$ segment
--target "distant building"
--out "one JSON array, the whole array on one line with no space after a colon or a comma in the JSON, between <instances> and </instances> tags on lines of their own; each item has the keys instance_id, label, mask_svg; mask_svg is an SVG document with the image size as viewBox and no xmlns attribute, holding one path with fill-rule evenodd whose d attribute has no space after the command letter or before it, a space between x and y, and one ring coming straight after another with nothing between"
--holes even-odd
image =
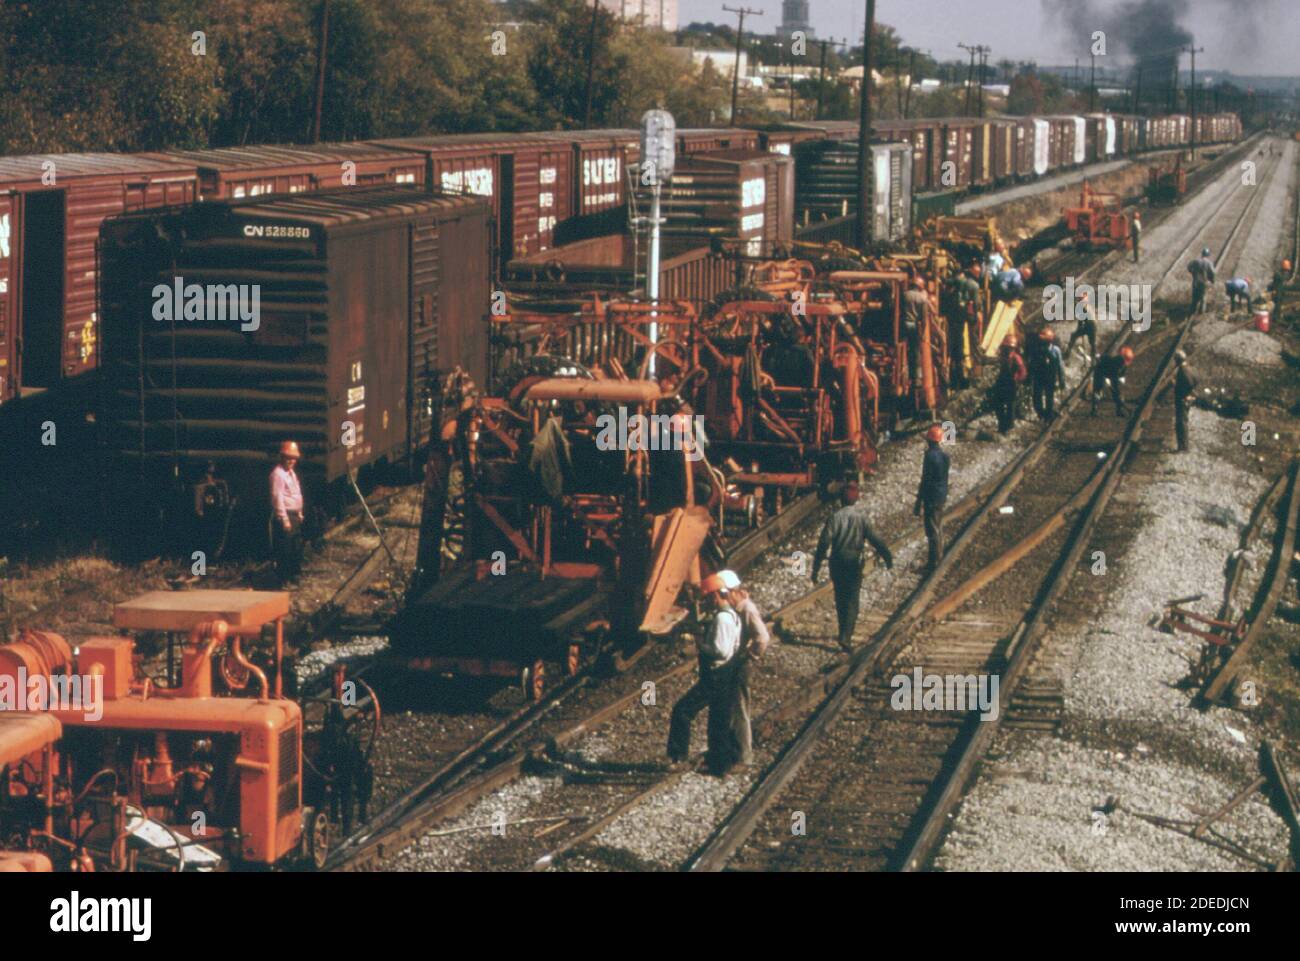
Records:
<instances>
[{"instance_id":1,"label":"distant building","mask_svg":"<svg viewBox=\"0 0 1300 961\"><path fill-rule=\"evenodd\" d=\"M599 0L600 5L622 19L650 27L654 27L667 31L676 31L678 27L678 0Z\"/></svg>"},{"instance_id":2,"label":"distant building","mask_svg":"<svg viewBox=\"0 0 1300 961\"><path fill-rule=\"evenodd\" d=\"M702 70L709 63L714 71L729 79L732 75L737 59L735 49L708 49L681 47L670 48L676 54L689 58L695 71ZM740 75L743 83L749 71L747 53L742 49L739 55Z\"/></svg>"},{"instance_id":3,"label":"distant building","mask_svg":"<svg viewBox=\"0 0 1300 961\"><path fill-rule=\"evenodd\" d=\"M814 35L810 23L809 0L782 0L782 22L777 32L779 37L788 38L794 31L802 31L809 39Z\"/></svg>"}]
</instances>

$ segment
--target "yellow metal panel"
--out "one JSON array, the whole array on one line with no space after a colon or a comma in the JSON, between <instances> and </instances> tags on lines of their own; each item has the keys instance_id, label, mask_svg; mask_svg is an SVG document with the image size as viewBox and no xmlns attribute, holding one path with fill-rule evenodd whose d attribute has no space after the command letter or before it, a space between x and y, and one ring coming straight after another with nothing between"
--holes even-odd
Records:
<instances>
[{"instance_id":1,"label":"yellow metal panel","mask_svg":"<svg viewBox=\"0 0 1300 961\"><path fill-rule=\"evenodd\" d=\"M985 357L996 358L1003 339L1009 334L1015 332L1015 326L1022 304L1021 300L1006 302L1000 302L994 308L981 343L981 350Z\"/></svg>"}]
</instances>

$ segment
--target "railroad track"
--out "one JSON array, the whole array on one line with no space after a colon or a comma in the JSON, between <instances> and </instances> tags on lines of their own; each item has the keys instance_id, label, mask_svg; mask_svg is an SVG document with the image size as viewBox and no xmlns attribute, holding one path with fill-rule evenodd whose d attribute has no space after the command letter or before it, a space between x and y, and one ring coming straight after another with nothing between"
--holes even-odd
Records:
<instances>
[{"instance_id":1,"label":"railroad track","mask_svg":"<svg viewBox=\"0 0 1300 961\"><path fill-rule=\"evenodd\" d=\"M632 701L622 697L565 726L547 738L536 738L530 747L516 747L543 716L550 713L584 685L568 682L548 695L540 705L521 709L480 740L468 745L338 847L327 866L336 869L364 869L376 867L441 821L522 774L530 764L553 765L565 762L554 754L560 746L615 715ZM793 502L758 529L732 543L726 557L727 565L742 570L772 544L780 541L812 515L818 502L811 494ZM627 792L593 823L586 821L576 835L571 831L557 835L558 846L538 860L538 866L550 867L589 840L618 815L669 786L684 772L648 777L649 785ZM785 718L802 712L822 697L838 673L834 671L824 679L808 685L802 694L777 706L756 722L758 731L774 730ZM975 510L1009 475L1022 476L1030 461L1023 457L949 510L950 523ZM781 621L827 594L827 584L775 613L773 620ZM671 670L665 679L693 667L688 661ZM1094 268L1104 267L1105 257Z\"/></svg>"},{"instance_id":2,"label":"railroad track","mask_svg":"<svg viewBox=\"0 0 1300 961\"><path fill-rule=\"evenodd\" d=\"M830 694L737 808L690 862L691 870L829 868L916 870L926 865L1001 719L1018 712L1050 725L1050 696L1018 689L1046 629L1053 603L1070 582L1094 527L1119 483L1122 468L1154 411L1158 391L1193 323L1191 317L1177 327L1146 335L1149 343L1130 369L1130 379L1146 384L1143 403L1120 432L1113 417L1068 420L1082 397L1078 387L1068 398L1065 415L1049 427L964 529L937 570L851 660ZM996 715L981 721L978 711L895 711L893 676L913 679L950 676L1000 678ZM1256 206L1262 190L1231 211L1231 191L1209 216L1211 232L1229 225L1219 249L1229 250ZM1016 504L1009 523L981 524L1014 493ZM991 607L971 602L996 581L1000 595ZM1158 288L1182 262L1190 242L1167 264ZM792 818L804 826L806 835L792 835ZM1130 338L1127 325L1111 345Z\"/></svg>"}]
</instances>

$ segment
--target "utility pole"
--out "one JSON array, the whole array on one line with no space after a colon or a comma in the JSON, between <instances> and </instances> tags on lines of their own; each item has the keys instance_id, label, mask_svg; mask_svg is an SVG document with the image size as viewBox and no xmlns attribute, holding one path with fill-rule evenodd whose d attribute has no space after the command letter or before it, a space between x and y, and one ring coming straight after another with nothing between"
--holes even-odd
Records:
<instances>
[{"instance_id":1,"label":"utility pole","mask_svg":"<svg viewBox=\"0 0 1300 961\"><path fill-rule=\"evenodd\" d=\"M910 113L910 103L912 88L915 82L916 58L917 52L914 47L910 52L910 61L908 85L906 93L903 111L903 118L907 119Z\"/></svg>"},{"instance_id":2,"label":"utility pole","mask_svg":"<svg viewBox=\"0 0 1300 961\"><path fill-rule=\"evenodd\" d=\"M829 46L843 46L845 45L829 39L819 40L820 54L819 73L815 119L820 120L822 112L827 50Z\"/></svg>"},{"instance_id":3,"label":"utility pole","mask_svg":"<svg viewBox=\"0 0 1300 961\"><path fill-rule=\"evenodd\" d=\"M1074 63L1074 78L1073 87L1077 95L1080 86L1079 69L1079 60L1076 56Z\"/></svg>"},{"instance_id":4,"label":"utility pole","mask_svg":"<svg viewBox=\"0 0 1300 961\"><path fill-rule=\"evenodd\" d=\"M319 36L317 72L313 122L311 139L314 144L320 142L328 39L329 7L329 0L322 0Z\"/></svg>"},{"instance_id":5,"label":"utility pole","mask_svg":"<svg viewBox=\"0 0 1300 961\"><path fill-rule=\"evenodd\" d=\"M1096 112L1096 96L1097 92L1096 81L1096 55L1091 53L1091 67L1089 97L1089 112Z\"/></svg>"},{"instance_id":6,"label":"utility pole","mask_svg":"<svg viewBox=\"0 0 1300 961\"><path fill-rule=\"evenodd\" d=\"M1132 113L1136 114L1140 114L1141 110L1141 97L1143 73L1143 67L1139 64L1137 68L1137 75L1135 88L1134 92Z\"/></svg>"},{"instance_id":7,"label":"utility pole","mask_svg":"<svg viewBox=\"0 0 1300 961\"><path fill-rule=\"evenodd\" d=\"M587 63L584 120L584 128L590 129L591 124L594 60L594 47L599 8L598 0L592 0L592 14L589 31L587 51Z\"/></svg>"},{"instance_id":8,"label":"utility pole","mask_svg":"<svg viewBox=\"0 0 1300 961\"><path fill-rule=\"evenodd\" d=\"M788 79L790 95L789 100L790 121L795 121L795 98L794 75L794 63L795 59L793 38L791 38L789 50L789 66Z\"/></svg>"},{"instance_id":9,"label":"utility pole","mask_svg":"<svg viewBox=\"0 0 1300 961\"><path fill-rule=\"evenodd\" d=\"M902 84L903 70L903 47L898 47L896 53L897 53L895 66L896 78L896 93L897 109L900 117L902 116L903 106L903 88Z\"/></svg>"},{"instance_id":10,"label":"utility pole","mask_svg":"<svg viewBox=\"0 0 1300 961\"><path fill-rule=\"evenodd\" d=\"M1195 160L1195 155L1197 139L1197 96L1195 66L1196 53L1205 51L1203 47L1199 48L1190 45L1189 50L1191 57L1191 68L1189 93L1191 124L1190 140L1191 154L1191 159Z\"/></svg>"},{"instance_id":11,"label":"utility pole","mask_svg":"<svg viewBox=\"0 0 1300 961\"><path fill-rule=\"evenodd\" d=\"M978 114L980 118L984 118L984 103L983 84L987 63L987 56L991 52L991 48L980 44L977 48L980 54L980 62L979 75L977 79L978 87Z\"/></svg>"},{"instance_id":12,"label":"utility pole","mask_svg":"<svg viewBox=\"0 0 1300 961\"><path fill-rule=\"evenodd\" d=\"M979 49L978 45L972 46L959 42L959 48L967 50L970 55L963 109L963 115L971 116L973 107L973 94L972 83L974 74L976 53Z\"/></svg>"},{"instance_id":13,"label":"utility pole","mask_svg":"<svg viewBox=\"0 0 1300 961\"><path fill-rule=\"evenodd\" d=\"M865 0L865 18L863 53L862 60L863 72L861 96L859 136L858 140L856 241L859 250L867 250L871 237L871 219L872 201L870 141L871 124L872 50L874 35L875 0Z\"/></svg>"},{"instance_id":14,"label":"utility pole","mask_svg":"<svg viewBox=\"0 0 1300 961\"><path fill-rule=\"evenodd\" d=\"M739 15L736 39L735 58L733 73L733 82L730 123L733 127L737 125L738 90L739 71L744 19L746 15L762 15L764 11L745 8L733 8L724 5L722 10Z\"/></svg>"}]
</instances>

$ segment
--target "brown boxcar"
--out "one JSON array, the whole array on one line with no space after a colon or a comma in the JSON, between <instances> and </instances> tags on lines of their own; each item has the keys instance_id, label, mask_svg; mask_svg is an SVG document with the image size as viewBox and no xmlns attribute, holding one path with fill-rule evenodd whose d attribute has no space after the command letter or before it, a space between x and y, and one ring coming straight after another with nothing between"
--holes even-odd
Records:
<instances>
[{"instance_id":1,"label":"brown boxcar","mask_svg":"<svg viewBox=\"0 0 1300 961\"><path fill-rule=\"evenodd\" d=\"M479 198L433 195L420 188L395 185L199 204L188 208L129 214L104 223L102 234L105 406L100 421L126 499L134 489L161 503L177 477L188 481L205 460L212 459L250 509L264 510L270 459L282 438L295 438L303 450L302 476L317 496L353 468L406 456L428 439L436 412L436 375L459 364L483 382L487 363L489 208ZM183 299L188 317L176 318Z\"/></svg>"},{"instance_id":2,"label":"brown boxcar","mask_svg":"<svg viewBox=\"0 0 1300 961\"><path fill-rule=\"evenodd\" d=\"M96 243L103 218L124 212L193 201L197 187L193 165L128 155L70 154L0 157L0 404L26 389L47 388L99 366L96 297Z\"/></svg>"},{"instance_id":3,"label":"brown boxcar","mask_svg":"<svg viewBox=\"0 0 1300 961\"><path fill-rule=\"evenodd\" d=\"M627 129L596 129L592 130L570 131L555 135L562 137L571 145L573 178L573 215L583 217L621 208L625 205L629 167L639 161L639 131Z\"/></svg>"},{"instance_id":4,"label":"brown boxcar","mask_svg":"<svg viewBox=\"0 0 1300 961\"><path fill-rule=\"evenodd\" d=\"M425 179L432 187L446 192L482 196L489 200L497 225L495 242L500 262L552 246L554 226L572 215L572 151L562 134L544 133L442 135L376 140L375 145L399 151L423 154L426 164Z\"/></svg>"},{"instance_id":5,"label":"brown boxcar","mask_svg":"<svg viewBox=\"0 0 1300 961\"><path fill-rule=\"evenodd\" d=\"M788 123L771 126L759 132L760 148L769 152L792 156L799 145L812 141L826 139L826 132L821 128L801 123Z\"/></svg>"},{"instance_id":6,"label":"brown boxcar","mask_svg":"<svg viewBox=\"0 0 1300 961\"><path fill-rule=\"evenodd\" d=\"M662 192L663 232L666 236L692 237L701 240L717 237L742 241L742 254L757 257L771 257L776 246L790 243L793 237L794 211L794 162L782 155L753 150L734 150L679 157L671 180ZM649 191L642 188L638 193L638 204L648 210Z\"/></svg>"},{"instance_id":7,"label":"brown boxcar","mask_svg":"<svg viewBox=\"0 0 1300 961\"><path fill-rule=\"evenodd\" d=\"M198 170L200 200L237 199L276 193L290 193L389 183L424 184L425 164L422 155L416 152L400 153L366 143L333 143L302 146L276 145L169 151L141 155L150 158L191 165Z\"/></svg>"},{"instance_id":8,"label":"brown boxcar","mask_svg":"<svg viewBox=\"0 0 1300 961\"><path fill-rule=\"evenodd\" d=\"M688 156L700 153L733 150L760 150L759 133L755 130L740 128L683 128L676 131L677 156Z\"/></svg>"},{"instance_id":9,"label":"brown boxcar","mask_svg":"<svg viewBox=\"0 0 1300 961\"><path fill-rule=\"evenodd\" d=\"M1017 152L1018 147L1017 138L1018 125L1016 120L999 118L989 121L989 133L992 143L992 179L994 183L1001 184L1013 180L1016 174Z\"/></svg>"},{"instance_id":10,"label":"brown boxcar","mask_svg":"<svg viewBox=\"0 0 1300 961\"><path fill-rule=\"evenodd\" d=\"M969 188L972 184L974 157L974 129L968 121L950 119L943 122L943 145L941 155L939 186L943 188Z\"/></svg>"}]
</instances>

